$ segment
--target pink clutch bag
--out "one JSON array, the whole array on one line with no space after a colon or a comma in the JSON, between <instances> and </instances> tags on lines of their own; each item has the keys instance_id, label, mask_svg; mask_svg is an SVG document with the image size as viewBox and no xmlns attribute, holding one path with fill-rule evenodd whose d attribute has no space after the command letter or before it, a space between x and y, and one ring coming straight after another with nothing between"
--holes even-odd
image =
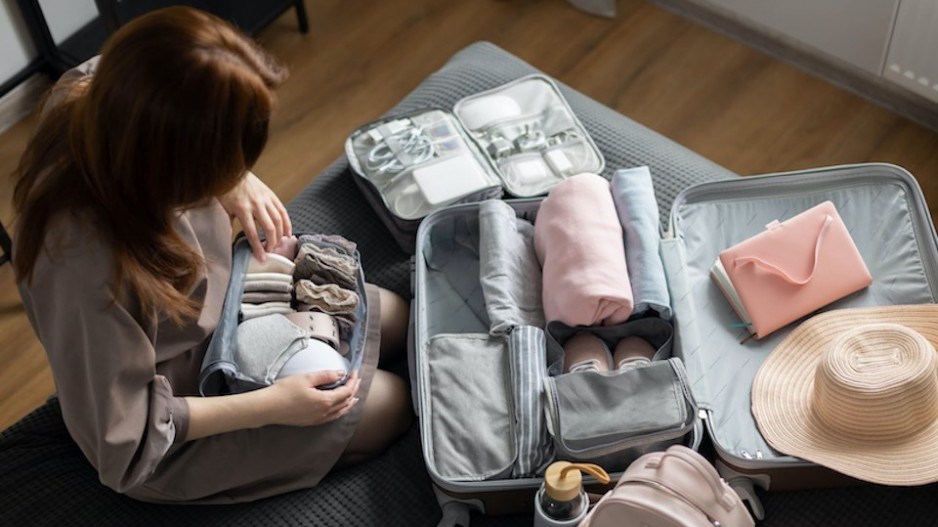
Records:
<instances>
[{"instance_id":1,"label":"pink clutch bag","mask_svg":"<svg viewBox=\"0 0 938 527\"><path fill-rule=\"evenodd\" d=\"M826 201L781 223L776 220L768 225L765 231L723 251L711 269L711 276L751 332L758 338L763 338L778 329L822 307L870 285L872 278L833 203Z\"/></svg>"}]
</instances>

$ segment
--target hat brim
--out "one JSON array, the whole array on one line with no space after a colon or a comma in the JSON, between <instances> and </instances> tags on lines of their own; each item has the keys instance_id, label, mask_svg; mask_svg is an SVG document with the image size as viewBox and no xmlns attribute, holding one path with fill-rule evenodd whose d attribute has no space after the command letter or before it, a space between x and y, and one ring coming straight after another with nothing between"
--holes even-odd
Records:
<instances>
[{"instance_id":1,"label":"hat brim","mask_svg":"<svg viewBox=\"0 0 938 527\"><path fill-rule=\"evenodd\" d=\"M823 352L842 334L861 325L872 323L895 323L919 332L938 350L938 305L925 305L835 310L818 315L805 322L786 337L766 359L757 373L752 386L752 412L762 435L771 446L780 452L810 461L864 481L883 484L909 486L931 483L938 480L938 420L926 424L917 432L898 441L868 441L831 431L815 418L811 403L816 368Z\"/></svg>"}]
</instances>

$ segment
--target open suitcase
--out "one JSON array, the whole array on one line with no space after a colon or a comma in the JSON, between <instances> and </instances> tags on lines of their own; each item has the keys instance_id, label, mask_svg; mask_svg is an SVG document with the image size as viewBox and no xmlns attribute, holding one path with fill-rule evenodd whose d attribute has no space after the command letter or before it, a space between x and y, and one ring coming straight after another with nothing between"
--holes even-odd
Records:
<instances>
[{"instance_id":1,"label":"open suitcase","mask_svg":"<svg viewBox=\"0 0 938 527\"><path fill-rule=\"evenodd\" d=\"M721 473L748 502L756 518L764 516L753 489L790 489L837 485L853 481L821 467L774 451L764 442L749 411L751 382L763 359L798 323L792 324L762 340L744 339L748 332L733 325L739 320L708 274L720 251L760 232L771 220L783 220L824 201L833 200L873 276L873 285L823 309L885 305L933 303L938 299L938 248L931 219L919 186L908 171L893 165L868 163L704 183L686 188L675 200L662 237L660 253L667 277L673 312L674 336L671 354L684 360L690 388L699 406L697 426L681 440L693 448L700 444L699 427L705 428L712 441ZM530 508L540 477L511 478L496 469L467 480L445 470L448 455L467 456L479 443L468 423L500 421L505 426L488 434L503 437L506 460L515 454L509 443L513 433L510 377L505 362L480 360L480 354L441 353L433 344L448 335L478 335L487 333L479 292L478 203L466 203L432 213L420 226L414 263L414 294L411 363L415 406L419 416L424 457L445 513L442 524L467 523L469 508L493 514ZM519 217L535 219L540 199L509 202ZM455 405L437 404L441 394L461 392L477 398ZM445 379L435 379L439 357L443 357L451 374ZM474 407L471 417L452 415L453 409ZM450 434L449 448L438 448L444 433ZM487 379L487 386L473 386L477 379ZM501 395L485 397L494 390Z\"/></svg>"}]
</instances>

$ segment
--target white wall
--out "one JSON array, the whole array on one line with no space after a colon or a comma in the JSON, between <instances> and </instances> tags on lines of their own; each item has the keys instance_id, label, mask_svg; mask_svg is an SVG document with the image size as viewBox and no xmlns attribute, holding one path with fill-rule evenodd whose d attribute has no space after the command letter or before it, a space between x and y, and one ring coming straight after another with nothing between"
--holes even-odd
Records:
<instances>
[{"instance_id":1,"label":"white wall","mask_svg":"<svg viewBox=\"0 0 938 527\"><path fill-rule=\"evenodd\" d=\"M40 0L39 3L45 15L52 36L56 43L60 43L89 22L98 14L93 0Z\"/></svg>"},{"instance_id":2,"label":"white wall","mask_svg":"<svg viewBox=\"0 0 938 527\"><path fill-rule=\"evenodd\" d=\"M877 75L881 74L890 35L899 0L697 0L719 6L745 18L793 38ZM935 0L923 0L930 3Z\"/></svg>"},{"instance_id":3,"label":"white wall","mask_svg":"<svg viewBox=\"0 0 938 527\"><path fill-rule=\"evenodd\" d=\"M28 65L37 55L37 51L23 22L15 0L0 0L0 84L4 83Z\"/></svg>"},{"instance_id":4,"label":"white wall","mask_svg":"<svg viewBox=\"0 0 938 527\"><path fill-rule=\"evenodd\" d=\"M6 82L28 65L38 54L22 16L16 0L0 0L0 84ZM94 18L97 13L93 0L39 0L49 26L50 32L57 43L63 41Z\"/></svg>"}]
</instances>

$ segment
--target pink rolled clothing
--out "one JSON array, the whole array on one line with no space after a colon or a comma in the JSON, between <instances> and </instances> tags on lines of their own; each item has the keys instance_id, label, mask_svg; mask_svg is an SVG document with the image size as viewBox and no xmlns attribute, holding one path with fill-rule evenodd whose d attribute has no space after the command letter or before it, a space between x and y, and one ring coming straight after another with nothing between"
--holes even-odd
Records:
<instances>
[{"instance_id":1,"label":"pink rolled clothing","mask_svg":"<svg viewBox=\"0 0 938 527\"><path fill-rule=\"evenodd\" d=\"M598 175L585 173L570 178L556 185L542 203L536 217L534 238L535 250L543 271L542 297L546 319L550 321L558 320L572 326L614 325L626 321L632 312L633 304L632 291L627 271L623 235L608 181Z\"/></svg>"}]
</instances>

